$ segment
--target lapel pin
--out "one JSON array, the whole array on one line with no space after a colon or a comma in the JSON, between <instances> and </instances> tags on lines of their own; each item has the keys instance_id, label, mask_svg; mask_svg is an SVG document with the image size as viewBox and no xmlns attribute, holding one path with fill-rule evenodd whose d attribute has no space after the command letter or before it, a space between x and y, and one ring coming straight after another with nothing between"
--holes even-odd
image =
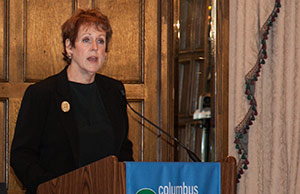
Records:
<instances>
[{"instance_id":1,"label":"lapel pin","mask_svg":"<svg viewBox=\"0 0 300 194\"><path fill-rule=\"evenodd\" d=\"M70 106L69 102L65 101L64 100L61 104L61 110L64 112L69 112L70 108Z\"/></svg>"}]
</instances>

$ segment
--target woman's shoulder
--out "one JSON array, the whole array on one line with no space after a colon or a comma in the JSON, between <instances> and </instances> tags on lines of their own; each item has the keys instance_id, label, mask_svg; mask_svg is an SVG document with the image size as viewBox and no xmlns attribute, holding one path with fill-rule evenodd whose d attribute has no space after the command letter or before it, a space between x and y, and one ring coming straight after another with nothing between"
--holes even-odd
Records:
<instances>
[{"instance_id":1,"label":"woman's shoulder","mask_svg":"<svg viewBox=\"0 0 300 194\"><path fill-rule=\"evenodd\" d=\"M119 90L124 88L123 83L119 80L115 79L111 77L109 77L105 75L100 74L96 74L96 78L95 78L97 83L101 83L100 84L105 86L109 86L110 89L114 88Z\"/></svg>"},{"instance_id":2,"label":"woman's shoulder","mask_svg":"<svg viewBox=\"0 0 300 194\"><path fill-rule=\"evenodd\" d=\"M118 84L122 84L122 82L121 81L105 75L101 74L96 74L96 79L101 81L113 83Z\"/></svg>"},{"instance_id":3,"label":"woman's shoulder","mask_svg":"<svg viewBox=\"0 0 300 194\"><path fill-rule=\"evenodd\" d=\"M58 78L62 76L61 73L57 73L59 74L52 75L42 80L35 83L34 83L28 87L28 90L31 90L35 92L41 93L45 93L45 94L53 92L56 88L60 79Z\"/></svg>"}]
</instances>

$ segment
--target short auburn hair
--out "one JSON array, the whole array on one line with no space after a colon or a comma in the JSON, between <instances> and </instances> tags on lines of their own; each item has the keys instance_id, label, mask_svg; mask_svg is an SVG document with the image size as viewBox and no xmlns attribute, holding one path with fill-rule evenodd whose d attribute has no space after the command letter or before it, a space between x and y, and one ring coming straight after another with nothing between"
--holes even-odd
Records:
<instances>
[{"instance_id":1,"label":"short auburn hair","mask_svg":"<svg viewBox=\"0 0 300 194\"><path fill-rule=\"evenodd\" d=\"M91 25L95 25L98 29L103 31L106 32L106 52L108 52L108 45L110 41L112 34L112 29L109 21L107 17L103 14L101 12L99 8L94 8L92 9L78 9L73 16L66 21L65 22L61 27L62 33L63 46L64 50L63 55L64 55L64 59L68 64L72 63L68 56L66 50L65 42L68 38L69 39L72 47L75 47L75 41L77 37L79 29L82 26L87 25L87 27Z\"/></svg>"}]
</instances>

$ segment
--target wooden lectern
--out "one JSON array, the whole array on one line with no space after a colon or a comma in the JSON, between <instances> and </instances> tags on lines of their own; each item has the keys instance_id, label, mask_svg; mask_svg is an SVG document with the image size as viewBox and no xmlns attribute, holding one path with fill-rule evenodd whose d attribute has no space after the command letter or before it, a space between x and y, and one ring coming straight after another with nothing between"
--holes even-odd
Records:
<instances>
[{"instance_id":1,"label":"wooden lectern","mask_svg":"<svg viewBox=\"0 0 300 194\"><path fill-rule=\"evenodd\" d=\"M42 184L38 186L37 194L126 194L126 175L125 167L127 165L123 162L119 162L115 156L111 156L75 170L59 177L51 180ZM228 157L225 161L221 162L221 194L236 194L236 161L234 157Z\"/></svg>"}]
</instances>

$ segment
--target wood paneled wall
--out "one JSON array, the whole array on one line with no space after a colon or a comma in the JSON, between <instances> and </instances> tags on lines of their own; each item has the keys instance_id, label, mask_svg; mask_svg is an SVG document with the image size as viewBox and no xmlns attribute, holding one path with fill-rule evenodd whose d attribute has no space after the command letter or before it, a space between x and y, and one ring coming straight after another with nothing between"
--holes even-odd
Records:
<instances>
[{"instance_id":1,"label":"wood paneled wall","mask_svg":"<svg viewBox=\"0 0 300 194\"><path fill-rule=\"evenodd\" d=\"M170 67L169 38L171 24L168 15L171 3L167 1L161 4L160 1L144 0L0 0L0 7L0 141L0 182L6 182L10 193L23 193L22 186L18 181L9 165L9 151L19 108L25 89L31 84L61 71L65 65L62 59L62 54L63 49L61 37L61 24L74 13L77 8L85 8L98 7L109 17L113 30L112 40L109 47L108 61L99 72L120 80L125 84L127 97L131 105L144 116L173 134L172 116L172 108L170 100L173 91ZM129 135L134 145L134 157L136 161L169 161L173 159L173 151L172 142L132 112L128 109L130 129Z\"/></svg>"},{"instance_id":2,"label":"wood paneled wall","mask_svg":"<svg viewBox=\"0 0 300 194\"><path fill-rule=\"evenodd\" d=\"M217 74L216 77L216 92L215 103L216 105L214 115L215 113L215 124L216 132L215 136L216 144L215 146L216 158L217 161L221 161L228 156L228 147L230 142L228 142L228 134L230 129L228 127L228 107L229 85L228 81L229 71L229 0L217 0L217 44L216 52L217 50L216 69Z\"/></svg>"}]
</instances>

